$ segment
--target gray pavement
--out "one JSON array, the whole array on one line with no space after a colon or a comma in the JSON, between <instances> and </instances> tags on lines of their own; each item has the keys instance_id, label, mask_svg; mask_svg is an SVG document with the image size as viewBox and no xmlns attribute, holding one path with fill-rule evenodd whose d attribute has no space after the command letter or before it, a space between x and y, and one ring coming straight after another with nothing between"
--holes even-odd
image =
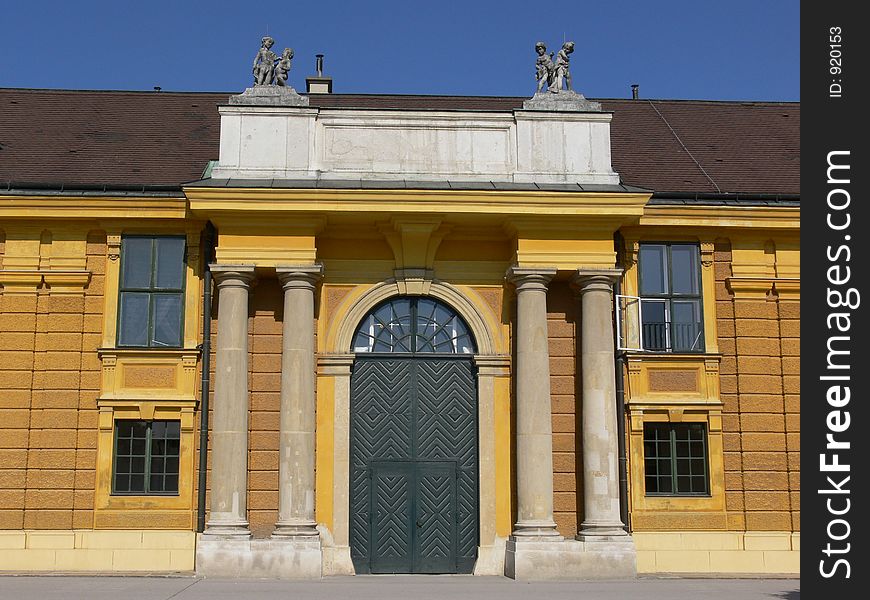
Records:
<instances>
[{"instance_id":1,"label":"gray pavement","mask_svg":"<svg viewBox=\"0 0 870 600\"><path fill-rule=\"evenodd\" d=\"M580 599L599 600L695 600L800 600L800 581L795 579L721 579L643 578L628 581L542 582L523 583L499 577L444 576L378 576L332 577L316 582L296 582L269 580L229 580L180 577L65 576L20 576L0 576L0 600L71 600L76 599L99 600L194 600L255 599L308 600L333 599L370 600L418 600L446 598L460 600L575 600Z\"/></svg>"}]
</instances>

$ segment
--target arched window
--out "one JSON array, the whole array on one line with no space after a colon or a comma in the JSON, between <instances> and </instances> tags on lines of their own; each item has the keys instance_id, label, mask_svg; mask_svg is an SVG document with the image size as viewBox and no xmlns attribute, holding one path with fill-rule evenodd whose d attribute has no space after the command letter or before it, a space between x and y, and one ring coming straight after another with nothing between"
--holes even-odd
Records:
<instances>
[{"instance_id":1,"label":"arched window","mask_svg":"<svg viewBox=\"0 0 870 600\"><path fill-rule=\"evenodd\" d=\"M380 304L364 317L354 338L353 351L361 353L429 353L452 354L473 354L476 350L474 341L465 322L452 308L435 299L418 297L399 297Z\"/></svg>"}]
</instances>

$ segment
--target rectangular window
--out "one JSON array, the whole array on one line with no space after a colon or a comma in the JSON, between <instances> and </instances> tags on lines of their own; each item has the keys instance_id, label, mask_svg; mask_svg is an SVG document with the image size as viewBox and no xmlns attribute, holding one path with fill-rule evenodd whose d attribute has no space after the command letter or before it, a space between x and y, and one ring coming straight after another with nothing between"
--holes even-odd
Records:
<instances>
[{"instance_id":1,"label":"rectangular window","mask_svg":"<svg viewBox=\"0 0 870 600\"><path fill-rule=\"evenodd\" d=\"M180 440L180 421L157 421L117 420L115 424L115 436L113 470L113 494L134 495L178 495Z\"/></svg>"},{"instance_id":2,"label":"rectangular window","mask_svg":"<svg viewBox=\"0 0 870 600\"><path fill-rule=\"evenodd\" d=\"M126 236L122 239L118 329L118 347L181 347L182 340L185 252L185 237Z\"/></svg>"},{"instance_id":3,"label":"rectangular window","mask_svg":"<svg viewBox=\"0 0 870 600\"><path fill-rule=\"evenodd\" d=\"M697 495L709 495L706 432L705 425L701 423L644 423L644 470L646 495L684 496Z\"/></svg>"},{"instance_id":4,"label":"rectangular window","mask_svg":"<svg viewBox=\"0 0 870 600\"><path fill-rule=\"evenodd\" d=\"M649 243L640 245L639 260L640 286L643 344L644 350L675 352L703 352L704 347L699 246L692 244L681 244Z\"/></svg>"}]
</instances>

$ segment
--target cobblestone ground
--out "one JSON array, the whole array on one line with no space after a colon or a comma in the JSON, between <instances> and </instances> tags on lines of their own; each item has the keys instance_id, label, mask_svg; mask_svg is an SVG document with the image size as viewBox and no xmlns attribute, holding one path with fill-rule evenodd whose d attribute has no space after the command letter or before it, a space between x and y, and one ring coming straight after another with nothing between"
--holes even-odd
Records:
<instances>
[{"instance_id":1,"label":"cobblestone ground","mask_svg":"<svg viewBox=\"0 0 870 600\"><path fill-rule=\"evenodd\" d=\"M57 576L20 576L0 576L0 598L14 600L71 600L76 599L99 600L152 600L193 600L256 599L331 600L348 598L354 600L419 600L448 598L452 600L600 600L800 600L800 581L795 579L685 579L645 578L629 581L595 582L517 582L497 577L441 576L370 576L329 578L318 582L294 582L267 580L224 580L189 577Z\"/></svg>"}]
</instances>

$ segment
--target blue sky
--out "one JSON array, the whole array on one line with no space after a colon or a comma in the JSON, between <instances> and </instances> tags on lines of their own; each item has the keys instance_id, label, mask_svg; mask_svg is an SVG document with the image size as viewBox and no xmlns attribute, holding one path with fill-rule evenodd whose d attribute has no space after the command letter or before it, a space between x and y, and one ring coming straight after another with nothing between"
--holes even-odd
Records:
<instances>
[{"instance_id":1,"label":"blue sky","mask_svg":"<svg viewBox=\"0 0 870 600\"><path fill-rule=\"evenodd\" d=\"M304 91L304 77L314 73L314 54L325 53L325 74L334 77L334 92L347 93L530 95L534 92L534 44L541 39L555 52L564 40L573 40L572 73L576 89L593 98L629 97L631 83L638 83L643 98L794 101L799 99L799 2L789 0L669 1L636 0L486 1L357 0L264 2L161 0L28 0L4 0L0 9L4 29L0 39L0 87L151 90L156 84L168 91L239 91L251 84L251 63L264 33L274 36L278 50L290 46L296 52L289 83Z\"/></svg>"}]
</instances>

